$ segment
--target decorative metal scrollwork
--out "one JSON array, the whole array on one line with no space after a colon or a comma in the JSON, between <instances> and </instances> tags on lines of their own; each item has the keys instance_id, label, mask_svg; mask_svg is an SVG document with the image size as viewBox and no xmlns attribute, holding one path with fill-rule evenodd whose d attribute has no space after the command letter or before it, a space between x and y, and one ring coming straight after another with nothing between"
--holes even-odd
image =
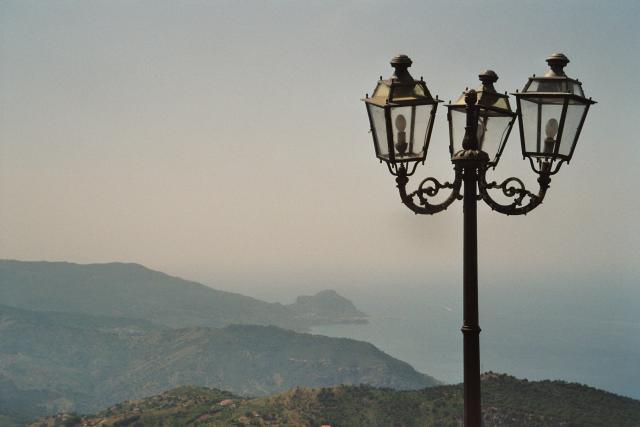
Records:
<instances>
[{"instance_id":1,"label":"decorative metal scrollwork","mask_svg":"<svg viewBox=\"0 0 640 427\"><path fill-rule=\"evenodd\" d=\"M526 189L524 184L519 178L511 177L499 184L495 181L486 184L486 188L489 189L498 188L496 189L501 189L503 194L507 197L515 198L513 202L515 205L520 206L523 200L526 196L533 197L535 196Z\"/></svg>"},{"instance_id":2,"label":"decorative metal scrollwork","mask_svg":"<svg viewBox=\"0 0 640 427\"><path fill-rule=\"evenodd\" d=\"M539 188L538 194L534 194L527 190L524 184L519 178L511 177L499 184L495 181L487 183L486 178L486 168L479 173L478 187L481 198L495 211L508 215L520 215L525 214L532 210L542 203L551 180L548 174L543 174L538 178ZM513 199L512 203L507 205L499 203L491 197L488 191L491 189L501 189L503 195ZM528 203L523 205L524 198L528 198Z\"/></svg>"},{"instance_id":3,"label":"decorative metal scrollwork","mask_svg":"<svg viewBox=\"0 0 640 427\"><path fill-rule=\"evenodd\" d=\"M422 204L426 203L425 195L431 197L435 197L441 191L439 190L447 188L452 190L454 187L453 183L446 182L442 185L436 178L428 177L421 182L417 191L413 193L418 196Z\"/></svg>"},{"instance_id":4,"label":"decorative metal scrollwork","mask_svg":"<svg viewBox=\"0 0 640 427\"><path fill-rule=\"evenodd\" d=\"M462 173L461 169L456 168L455 178L453 183L447 182L442 183L435 178L431 177L424 179L420 184L418 190L407 194L406 187L409 179L406 174L399 173L396 179L402 202L410 209L417 214L434 214L444 210L457 199L461 199L460 191L462 180ZM440 203L432 203L428 199L438 195L442 189L451 189L449 196ZM418 203L413 200L417 197Z\"/></svg>"}]
</instances>

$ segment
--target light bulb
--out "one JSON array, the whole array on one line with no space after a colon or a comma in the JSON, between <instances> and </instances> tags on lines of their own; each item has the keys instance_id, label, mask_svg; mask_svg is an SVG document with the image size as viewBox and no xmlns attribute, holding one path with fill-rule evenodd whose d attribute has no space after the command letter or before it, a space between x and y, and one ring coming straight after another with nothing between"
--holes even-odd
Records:
<instances>
[{"instance_id":1,"label":"light bulb","mask_svg":"<svg viewBox=\"0 0 640 427\"><path fill-rule=\"evenodd\" d=\"M396 139L397 141L395 145L396 150L401 154L405 153L408 145L406 141L406 131L405 133L406 125L406 118L401 114L396 117L395 122L397 133Z\"/></svg>"},{"instance_id":2,"label":"light bulb","mask_svg":"<svg viewBox=\"0 0 640 427\"><path fill-rule=\"evenodd\" d=\"M546 124L545 128L546 136L549 138L553 138L555 137L557 133L559 128L559 124L557 120L555 118L551 118Z\"/></svg>"},{"instance_id":3,"label":"light bulb","mask_svg":"<svg viewBox=\"0 0 640 427\"><path fill-rule=\"evenodd\" d=\"M550 118L547 122L545 126L545 132L547 136L544 142L543 152L549 154L554 153L554 147L556 142L554 138L557 134L559 127L558 121L554 118Z\"/></svg>"}]
</instances>

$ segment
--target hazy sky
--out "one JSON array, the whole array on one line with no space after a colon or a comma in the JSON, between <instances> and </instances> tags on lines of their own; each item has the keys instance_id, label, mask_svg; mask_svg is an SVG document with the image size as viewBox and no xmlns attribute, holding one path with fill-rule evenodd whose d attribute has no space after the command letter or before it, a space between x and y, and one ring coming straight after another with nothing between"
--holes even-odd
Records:
<instances>
[{"instance_id":1,"label":"hazy sky","mask_svg":"<svg viewBox=\"0 0 640 427\"><path fill-rule=\"evenodd\" d=\"M498 91L521 89L531 74L543 74L547 55L559 51L571 58L566 74L582 79L586 94L599 102L591 109L572 163L554 177L544 205L525 217L507 217L479 207L480 276L482 286L501 286L515 279L520 282L607 277L607 285L636 282L640 274L640 201L634 189L640 177L639 119L640 5L637 1L424 2L369 1L0 1L0 258L89 262L130 261L227 289L260 294L272 288L295 286L302 290L349 285L360 287L461 280L461 203L434 217L415 216L400 204L393 178L375 158L362 97L373 89L379 75L390 75L389 58L403 52L413 58L413 77L423 76L433 94L454 100L466 86L477 86L477 73L488 67L499 73ZM438 113L426 166L419 168L415 179L433 175L444 181L453 175L448 157L445 108ZM496 177L518 175L534 186L535 176L520 155L518 132L513 131Z\"/></svg>"}]
</instances>

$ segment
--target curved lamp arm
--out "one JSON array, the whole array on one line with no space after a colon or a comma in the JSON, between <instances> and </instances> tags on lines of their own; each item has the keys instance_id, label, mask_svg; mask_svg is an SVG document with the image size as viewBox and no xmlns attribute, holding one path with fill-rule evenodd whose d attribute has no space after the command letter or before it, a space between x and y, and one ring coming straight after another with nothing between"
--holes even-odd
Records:
<instances>
[{"instance_id":1,"label":"curved lamp arm","mask_svg":"<svg viewBox=\"0 0 640 427\"><path fill-rule=\"evenodd\" d=\"M411 193L407 193L406 186L409 180L405 169L401 168L396 179L397 185L402 202L405 205L416 214L427 214L431 215L443 211L452 203L457 199L461 199L460 191L462 182L462 169L455 167L455 178L453 183L446 182L441 184L436 178L428 177L421 182L418 189ZM447 199L442 202L437 204L433 204L429 202L428 198L436 196L442 189L451 189L451 192ZM417 197L418 204L413 199Z\"/></svg>"},{"instance_id":2,"label":"curved lamp arm","mask_svg":"<svg viewBox=\"0 0 640 427\"><path fill-rule=\"evenodd\" d=\"M524 184L519 178L511 177L499 184L495 181L487 183L486 178L486 169L479 173L478 187L481 199L485 201L492 209L500 213L508 215L521 215L526 214L537 207L541 204L550 185L551 179L549 173L541 173L538 179L539 189L537 194L533 194L525 188ZM501 204L494 200L489 194L488 189L501 189L505 196L513 199L512 203L508 205ZM528 196L529 202L523 206L523 201Z\"/></svg>"}]
</instances>

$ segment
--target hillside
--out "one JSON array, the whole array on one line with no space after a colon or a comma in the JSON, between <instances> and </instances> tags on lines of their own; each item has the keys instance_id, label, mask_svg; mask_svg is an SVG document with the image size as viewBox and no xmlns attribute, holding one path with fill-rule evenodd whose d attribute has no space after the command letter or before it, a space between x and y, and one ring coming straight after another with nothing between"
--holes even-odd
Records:
<instances>
[{"instance_id":1,"label":"hillside","mask_svg":"<svg viewBox=\"0 0 640 427\"><path fill-rule=\"evenodd\" d=\"M232 324L272 325L300 331L304 331L317 322L316 315L307 315L301 310L295 310L281 304L264 302L247 296L213 289L198 283L170 276L136 264L117 263L84 265L62 262L31 262L0 260L0 301L3 305L32 310L41 310L144 319L157 324L177 328L196 326L220 327Z\"/></svg>"},{"instance_id":2,"label":"hillside","mask_svg":"<svg viewBox=\"0 0 640 427\"><path fill-rule=\"evenodd\" d=\"M298 296L295 303L287 306L295 312L298 317L316 324L353 323L362 323L367 321L367 315L356 308L352 302L332 290L325 290L311 296Z\"/></svg>"},{"instance_id":3,"label":"hillside","mask_svg":"<svg viewBox=\"0 0 640 427\"><path fill-rule=\"evenodd\" d=\"M364 342L298 333L271 326L235 325L219 328L198 327L173 329L134 319L116 319L78 314L32 311L0 306L0 396L11 396L17 403L0 405L0 414L11 415L8 411L13 410L26 417L64 410L94 411L119 401L154 394L181 385L192 384L220 388L244 395L265 395L298 386L317 387L361 383L401 389L416 389L437 384L435 380Z\"/></svg>"},{"instance_id":4,"label":"hillside","mask_svg":"<svg viewBox=\"0 0 640 427\"><path fill-rule=\"evenodd\" d=\"M417 391L396 391L365 386L345 386L315 389L296 389L265 398L249 399L216 390L196 387L184 387L142 400L124 402L92 416L72 418L68 416L47 419L34 423L31 427L69 425L86 425L119 426L129 425L138 427L168 425L177 427L190 425L207 426L317 426L325 424L335 427L379 427L460 426L462 410L462 391L460 385L438 387ZM640 401L623 397L585 386L557 381L530 382L505 375L487 374L482 377L484 427L628 427L637 426L640 418Z\"/></svg>"}]
</instances>

